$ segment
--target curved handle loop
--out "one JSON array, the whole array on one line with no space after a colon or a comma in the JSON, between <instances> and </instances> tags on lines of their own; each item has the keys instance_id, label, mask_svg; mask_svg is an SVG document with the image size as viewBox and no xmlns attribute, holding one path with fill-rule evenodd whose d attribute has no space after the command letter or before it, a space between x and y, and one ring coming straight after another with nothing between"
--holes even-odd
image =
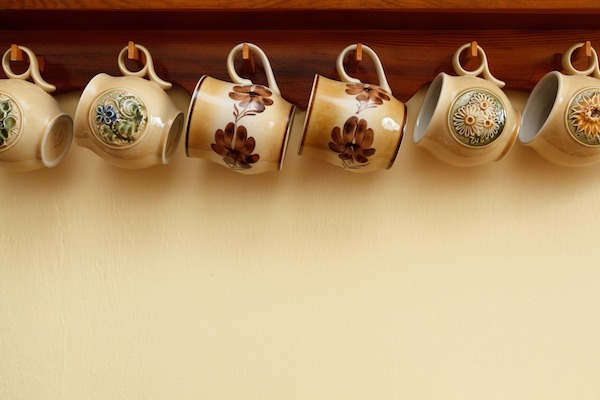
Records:
<instances>
[{"instance_id":1,"label":"curved handle loop","mask_svg":"<svg viewBox=\"0 0 600 400\"><path fill-rule=\"evenodd\" d=\"M26 71L21 74L15 74L10 67L10 59L11 49L8 49L4 54L2 60L2 67L8 78L26 80L30 77L35 84L48 93L54 92L56 90L56 86L49 83L44 80L41 75L36 55L29 48L22 46L17 47L26 54L29 60L29 65Z\"/></svg>"},{"instance_id":2,"label":"curved handle loop","mask_svg":"<svg viewBox=\"0 0 600 400\"><path fill-rule=\"evenodd\" d=\"M591 52L591 56L588 60L588 68L582 71L575 68L572 63L571 60L573 53L580 48L584 47L586 43L579 43L572 46L563 54L562 61L563 69L568 73L572 75L587 76L592 75L596 78L600 79L600 70L597 51L592 47L590 47Z\"/></svg>"},{"instance_id":3,"label":"curved handle loop","mask_svg":"<svg viewBox=\"0 0 600 400\"><path fill-rule=\"evenodd\" d=\"M245 44L249 47L260 60L263 66L267 80L269 89L281 95L280 91L277 84L269 61L264 51L254 44L251 43L240 43L233 48L230 52L227 59L227 69L230 77L233 82L242 85L253 85L251 80L240 77L235 70L234 60L236 55L242 51Z\"/></svg>"},{"instance_id":4,"label":"curved handle loop","mask_svg":"<svg viewBox=\"0 0 600 400\"><path fill-rule=\"evenodd\" d=\"M384 90L390 94L392 94L381 61L375 52L369 47L365 45L362 45L362 51L371 58L375 66L379 82L379 86ZM343 65L343 61L347 54L357 49L357 43L346 47L339 55L336 62L336 67L338 74L343 82L358 83L362 83L359 79L350 77L346 72Z\"/></svg>"},{"instance_id":5,"label":"curved handle loop","mask_svg":"<svg viewBox=\"0 0 600 400\"><path fill-rule=\"evenodd\" d=\"M471 76L475 77L482 74L485 79L491 82L500 88L505 86L504 82L495 78L491 73L489 69L489 66L486 54L482 48L477 44L477 55L481 58L481 62L480 66L476 69L472 71L468 71L463 68L460 62L460 54L471 46L471 43L468 43L458 48L453 57L453 66L455 71L458 75L465 76Z\"/></svg>"},{"instance_id":6,"label":"curved handle loop","mask_svg":"<svg viewBox=\"0 0 600 400\"><path fill-rule=\"evenodd\" d=\"M139 71L133 72L128 69L125 64L125 58L128 51L128 47L124 47L119 54L118 61L119 69L124 76L130 76L143 78L148 75L149 80L157 84L161 89L167 90L171 88L172 84L159 78L155 71L151 54L145 47L136 43L135 47L142 52L145 58L145 64Z\"/></svg>"}]
</instances>

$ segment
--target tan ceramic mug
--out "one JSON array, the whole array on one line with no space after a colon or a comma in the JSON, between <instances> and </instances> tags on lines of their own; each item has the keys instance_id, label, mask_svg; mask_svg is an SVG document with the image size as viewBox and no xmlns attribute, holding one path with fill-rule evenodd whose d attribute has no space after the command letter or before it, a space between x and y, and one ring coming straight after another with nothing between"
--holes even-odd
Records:
<instances>
[{"instance_id":1,"label":"tan ceramic mug","mask_svg":"<svg viewBox=\"0 0 600 400\"><path fill-rule=\"evenodd\" d=\"M562 62L566 75L556 71L548 73L538 83L530 95L524 110L522 126L519 135L520 142L531 147L549 161L565 166L583 166L600 162L600 73L597 51L592 47L587 69L583 71L578 70L572 65L571 58L575 50L584 47L584 42L571 47L564 53Z\"/></svg>"},{"instance_id":2,"label":"tan ceramic mug","mask_svg":"<svg viewBox=\"0 0 600 400\"><path fill-rule=\"evenodd\" d=\"M136 44L136 48L145 56L145 66L137 72L130 71L125 64L125 58L129 47L123 48L118 57L118 65L124 77L115 77L102 73L95 76L84 89L75 114L75 139L77 144L88 148L113 165L125 168L143 168L155 165L166 164L170 161L178 145L184 123L183 113L175 105L166 92L172 85L159 78L154 70L153 62L150 52L143 46Z\"/></svg>"},{"instance_id":3,"label":"tan ceramic mug","mask_svg":"<svg viewBox=\"0 0 600 400\"><path fill-rule=\"evenodd\" d=\"M189 157L201 158L212 161L233 171L248 174L255 174L270 171L276 171L282 168L295 108L294 106L282 98L267 56L258 46L250 43L243 43L234 47L229 54L227 61L227 69L233 83L219 80L205 75L201 77L193 93L188 115L186 139L186 150ZM267 77L268 87L254 84L249 80L241 78L235 70L234 63L235 56L242 51L245 44L260 59Z\"/></svg>"},{"instance_id":4,"label":"tan ceramic mug","mask_svg":"<svg viewBox=\"0 0 600 400\"><path fill-rule=\"evenodd\" d=\"M363 52L371 58L375 66L379 81L379 85L361 83L358 79L350 77L344 69L343 62L346 55L357 49L357 44L346 47L339 55L336 64L338 74L342 81L337 81L316 75L314 81L307 111L299 154L308 155L318 158L349 171L364 172L390 168L393 164L402 140L406 118L406 106L392 96L380 59L370 47L362 46Z\"/></svg>"},{"instance_id":5,"label":"tan ceramic mug","mask_svg":"<svg viewBox=\"0 0 600 400\"><path fill-rule=\"evenodd\" d=\"M70 147L73 137L73 125L71 117L61 110L58 102L48 93L54 91L56 87L44 81L41 76L36 56L30 49L22 46L17 47L29 58L29 66L23 74L14 74L10 66L10 57L11 49L6 51L2 59L2 67L9 79L0 80L0 166L5 169L23 171L55 166L64 158ZM29 77L34 83L28 82Z\"/></svg>"},{"instance_id":6,"label":"tan ceramic mug","mask_svg":"<svg viewBox=\"0 0 600 400\"><path fill-rule=\"evenodd\" d=\"M418 114L413 133L413 140L416 144L425 148L438 158L450 164L460 166L475 166L502 159L515 142L520 124L520 114L510 103L509 99L501 89L505 83L494 78L490 72L486 54L481 47L477 45L477 53L481 60L480 66L472 71L465 70L460 63L460 54L471 46L471 42L460 47L454 54L453 65L458 77L440 73L430 85ZM484 79L478 77L481 73Z\"/></svg>"}]
</instances>

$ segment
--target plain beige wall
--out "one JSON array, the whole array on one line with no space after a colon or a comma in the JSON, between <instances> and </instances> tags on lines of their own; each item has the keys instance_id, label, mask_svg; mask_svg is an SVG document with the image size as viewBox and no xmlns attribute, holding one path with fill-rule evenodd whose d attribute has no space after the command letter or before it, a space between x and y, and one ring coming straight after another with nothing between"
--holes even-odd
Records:
<instances>
[{"instance_id":1,"label":"plain beige wall","mask_svg":"<svg viewBox=\"0 0 600 400\"><path fill-rule=\"evenodd\" d=\"M246 177L201 160L186 158L182 145L170 166L132 171L111 167L89 151L74 145L64 162L55 169L26 173L0 172L0 400L235 399L492 399L597 400L600 395L600 256L598 252L600 183L599 166L571 169L554 166L518 143L502 162L469 169L446 166L415 146L408 131L393 169L364 175L350 173L313 159L296 155L302 120L295 126L283 172Z\"/></svg>"}]
</instances>

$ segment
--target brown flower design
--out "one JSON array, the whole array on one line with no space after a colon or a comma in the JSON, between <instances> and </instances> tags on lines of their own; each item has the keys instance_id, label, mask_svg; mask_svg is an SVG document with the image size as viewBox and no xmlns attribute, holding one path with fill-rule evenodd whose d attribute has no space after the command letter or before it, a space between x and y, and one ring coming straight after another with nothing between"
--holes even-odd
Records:
<instances>
[{"instance_id":1,"label":"brown flower design","mask_svg":"<svg viewBox=\"0 0 600 400\"><path fill-rule=\"evenodd\" d=\"M343 133L338 126L332 130L331 137L333 141L329 143L329 148L333 151L340 154L338 156L342 161L344 168L359 168L365 165L368 161L368 157L372 156L377 150L370 147L373 143L374 136L373 129L369 128L366 120L362 119L359 120L356 116L351 116L345 123L343 127ZM356 161L363 165L353 166Z\"/></svg>"},{"instance_id":2,"label":"brown flower design","mask_svg":"<svg viewBox=\"0 0 600 400\"><path fill-rule=\"evenodd\" d=\"M357 114L367 108L373 108L378 105L382 105L384 101L389 101L390 98L386 91L375 85L359 83L346 83L347 88L345 92L350 95L356 95L356 99L359 103Z\"/></svg>"},{"instance_id":3,"label":"brown flower design","mask_svg":"<svg viewBox=\"0 0 600 400\"><path fill-rule=\"evenodd\" d=\"M273 104L273 100L269 98L272 94L271 90L261 85L251 85L247 86L233 86L233 92L229 92L229 97L234 100L240 102L239 106L243 108L250 108L257 112L263 112L266 106L269 106Z\"/></svg>"},{"instance_id":4,"label":"brown flower design","mask_svg":"<svg viewBox=\"0 0 600 400\"><path fill-rule=\"evenodd\" d=\"M255 148L255 138L247 136L247 129L243 126L236 127L234 123L230 121L224 130L218 129L215 134L215 143L211 144L211 148L218 154L223 157L224 162L232 169L250 169L251 165L259 160L260 156L257 154L252 154Z\"/></svg>"}]
</instances>

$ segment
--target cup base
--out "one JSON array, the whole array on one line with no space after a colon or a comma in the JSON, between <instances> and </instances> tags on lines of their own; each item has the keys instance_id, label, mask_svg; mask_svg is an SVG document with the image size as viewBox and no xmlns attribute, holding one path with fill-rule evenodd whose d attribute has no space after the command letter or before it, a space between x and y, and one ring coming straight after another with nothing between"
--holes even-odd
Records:
<instances>
[{"instance_id":1,"label":"cup base","mask_svg":"<svg viewBox=\"0 0 600 400\"><path fill-rule=\"evenodd\" d=\"M162 159L163 164L168 164L171 160L177 148L180 141L183 129L184 119L183 113L179 112L171 125L171 127L166 137L165 143L163 148Z\"/></svg>"},{"instance_id":2,"label":"cup base","mask_svg":"<svg viewBox=\"0 0 600 400\"><path fill-rule=\"evenodd\" d=\"M66 155L73 141L73 123L71 117L66 114L62 114L52 120L47 129L42 140L41 149L41 159L44 165L49 168L55 167Z\"/></svg>"}]
</instances>

